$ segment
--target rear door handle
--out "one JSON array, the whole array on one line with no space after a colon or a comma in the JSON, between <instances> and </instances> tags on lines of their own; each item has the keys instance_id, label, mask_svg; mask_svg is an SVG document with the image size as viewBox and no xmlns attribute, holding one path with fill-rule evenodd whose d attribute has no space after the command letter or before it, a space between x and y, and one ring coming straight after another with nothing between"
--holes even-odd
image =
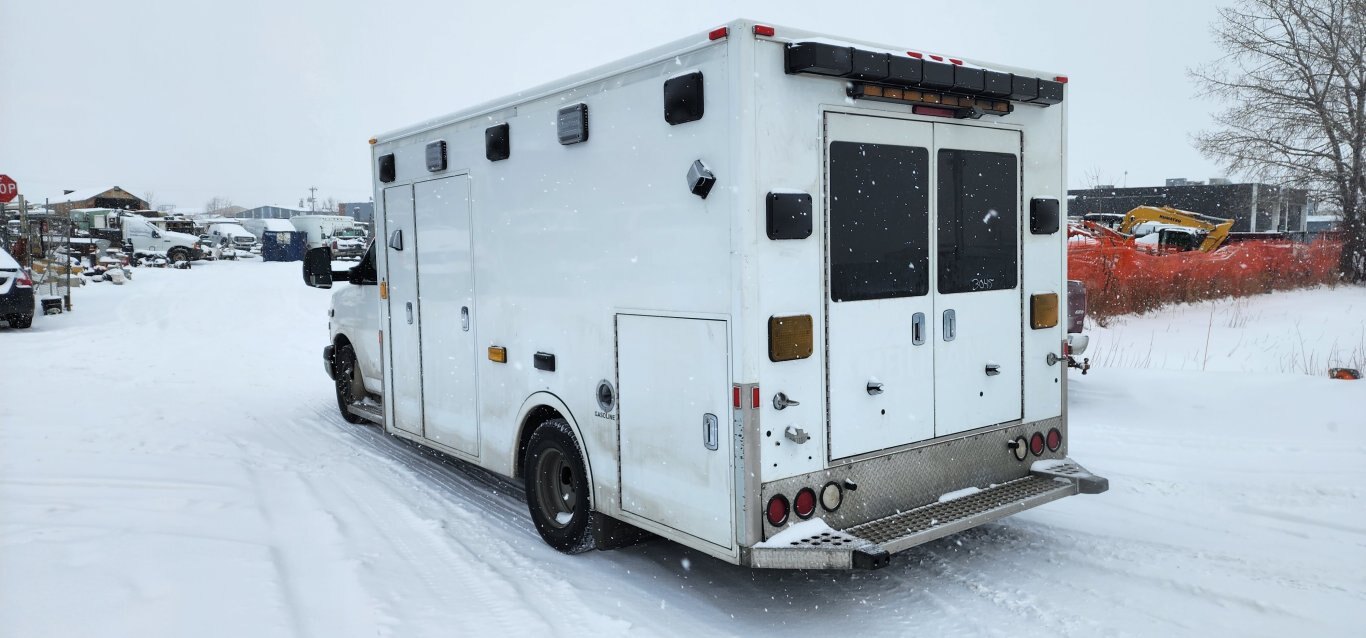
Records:
<instances>
[{"instance_id":1,"label":"rear door handle","mask_svg":"<svg viewBox=\"0 0 1366 638\"><path fill-rule=\"evenodd\" d=\"M943 341L953 341L956 337L956 312L952 309L946 309L943 314Z\"/></svg>"},{"instance_id":2,"label":"rear door handle","mask_svg":"<svg viewBox=\"0 0 1366 638\"><path fill-rule=\"evenodd\" d=\"M913 345L922 345L925 340L924 330L925 326L925 315L922 311L913 314L912 323L912 331Z\"/></svg>"},{"instance_id":3,"label":"rear door handle","mask_svg":"<svg viewBox=\"0 0 1366 638\"><path fill-rule=\"evenodd\" d=\"M719 449L719 422L718 418L715 414L707 413L703 415L703 428L704 446L709 450L714 451Z\"/></svg>"},{"instance_id":4,"label":"rear door handle","mask_svg":"<svg viewBox=\"0 0 1366 638\"><path fill-rule=\"evenodd\" d=\"M987 364L985 367L985 374L988 376L995 376L1000 374L1000 365L996 364Z\"/></svg>"},{"instance_id":5,"label":"rear door handle","mask_svg":"<svg viewBox=\"0 0 1366 638\"><path fill-rule=\"evenodd\" d=\"M469 310L468 306L462 306L461 313L462 331L469 331L470 327L469 316Z\"/></svg>"},{"instance_id":6,"label":"rear door handle","mask_svg":"<svg viewBox=\"0 0 1366 638\"><path fill-rule=\"evenodd\" d=\"M414 319L413 316L413 309L412 302L406 302L406 308L407 324L413 324Z\"/></svg>"}]
</instances>

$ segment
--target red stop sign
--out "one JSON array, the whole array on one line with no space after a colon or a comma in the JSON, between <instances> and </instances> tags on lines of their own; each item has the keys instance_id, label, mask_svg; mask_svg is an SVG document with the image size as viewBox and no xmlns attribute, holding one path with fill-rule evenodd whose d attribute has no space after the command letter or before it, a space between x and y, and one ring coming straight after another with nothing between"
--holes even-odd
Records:
<instances>
[{"instance_id":1,"label":"red stop sign","mask_svg":"<svg viewBox=\"0 0 1366 638\"><path fill-rule=\"evenodd\" d=\"M13 200L18 195L18 188L16 183L7 175L0 175L0 203L7 203Z\"/></svg>"}]
</instances>

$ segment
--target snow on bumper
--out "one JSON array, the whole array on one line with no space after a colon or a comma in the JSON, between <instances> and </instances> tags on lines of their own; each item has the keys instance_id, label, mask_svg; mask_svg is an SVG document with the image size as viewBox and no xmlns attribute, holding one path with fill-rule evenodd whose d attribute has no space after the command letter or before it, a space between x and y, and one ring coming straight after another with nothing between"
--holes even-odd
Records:
<instances>
[{"instance_id":1,"label":"snow on bumper","mask_svg":"<svg viewBox=\"0 0 1366 638\"><path fill-rule=\"evenodd\" d=\"M753 567L787 569L877 569L887 565L892 554L1056 500L1077 494L1096 494L1108 490L1108 480L1093 474L1068 458L1035 462L1026 476L984 489L837 530L818 520L797 525L750 549L750 563Z\"/></svg>"}]
</instances>

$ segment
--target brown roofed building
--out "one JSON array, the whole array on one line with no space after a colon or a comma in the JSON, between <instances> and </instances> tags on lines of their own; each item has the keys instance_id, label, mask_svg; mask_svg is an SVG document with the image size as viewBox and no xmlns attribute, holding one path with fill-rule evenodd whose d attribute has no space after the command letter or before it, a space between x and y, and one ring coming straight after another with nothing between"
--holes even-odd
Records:
<instances>
[{"instance_id":1,"label":"brown roofed building","mask_svg":"<svg viewBox=\"0 0 1366 638\"><path fill-rule=\"evenodd\" d=\"M91 208L100 208L130 210L145 210L149 208L148 202L117 186L110 188L69 191L50 202L49 208L55 213L63 215L74 209Z\"/></svg>"}]
</instances>

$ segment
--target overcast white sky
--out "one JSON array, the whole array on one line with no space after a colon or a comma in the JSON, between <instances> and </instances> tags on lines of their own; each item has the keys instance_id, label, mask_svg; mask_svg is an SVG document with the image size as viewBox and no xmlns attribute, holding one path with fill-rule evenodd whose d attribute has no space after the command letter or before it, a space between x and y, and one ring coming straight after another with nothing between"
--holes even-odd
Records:
<instances>
[{"instance_id":1,"label":"overcast white sky","mask_svg":"<svg viewBox=\"0 0 1366 638\"><path fill-rule=\"evenodd\" d=\"M861 39L1068 74L1070 125L1069 183L1085 186L1088 171L1099 171L1104 182L1154 185L1169 177L1207 178L1224 172L1192 149L1189 135L1207 125L1215 103L1199 98L1184 71L1219 56L1208 35L1216 3L1207 0L1111 2L843 1L724 2L719 0L559 2L399 0L0 0L0 172L14 176L26 196L39 199L70 189L118 185L138 194L155 193L154 203L198 207L217 194L245 207L268 203L295 205L316 185L320 198L359 201L370 199L367 137L586 69L742 17Z\"/></svg>"}]
</instances>

